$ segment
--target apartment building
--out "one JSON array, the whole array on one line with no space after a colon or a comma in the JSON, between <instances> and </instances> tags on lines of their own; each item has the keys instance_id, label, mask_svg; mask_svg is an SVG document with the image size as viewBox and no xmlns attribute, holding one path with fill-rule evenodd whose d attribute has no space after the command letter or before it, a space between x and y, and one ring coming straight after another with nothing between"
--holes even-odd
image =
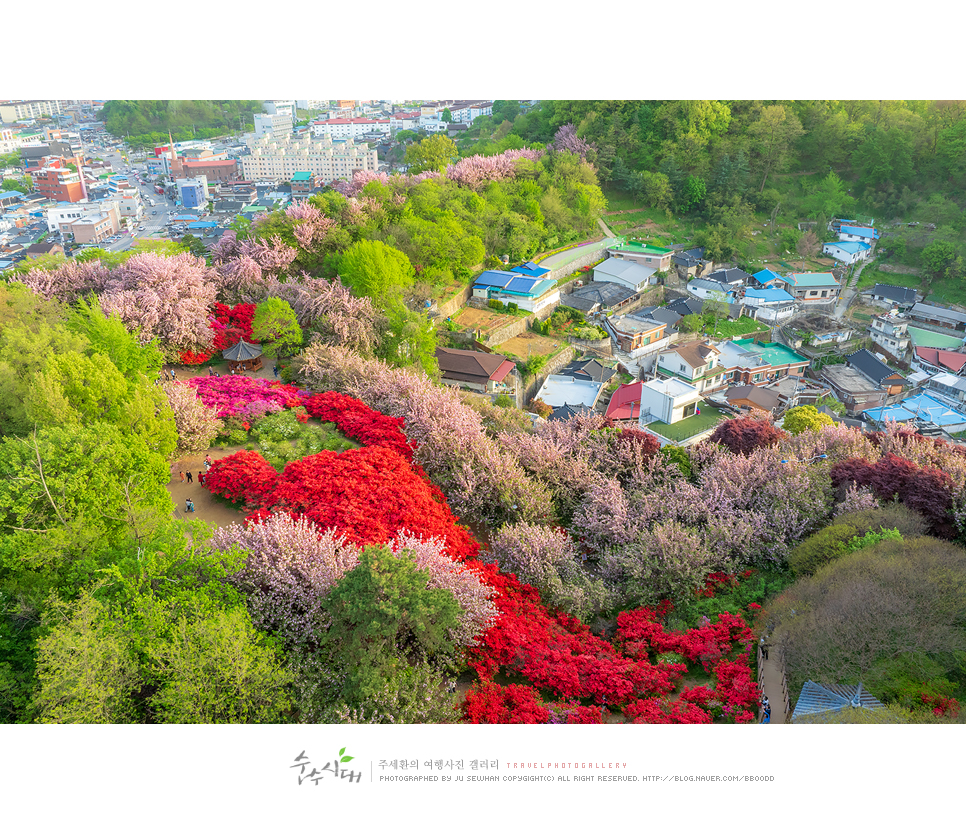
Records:
<instances>
[{"instance_id":1,"label":"apartment building","mask_svg":"<svg viewBox=\"0 0 966 830\"><path fill-rule=\"evenodd\" d=\"M293 129L293 118L291 112L283 112L278 114L256 113L253 117L256 137L268 136L280 139L291 133Z\"/></svg>"},{"instance_id":2,"label":"apartment building","mask_svg":"<svg viewBox=\"0 0 966 830\"><path fill-rule=\"evenodd\" d=\"M290 180L296 172L310 172L324 182L340 179L349 180L355 171L376 171L378 167L377 152L352 141L336 144L330 136L315 137L309 134L299 135L290 134L281 139L274 139L269 136L250 136L246 138L251 154L240 157L239 161L243 178L250 181L273 180Z\"/></svg>"},{"instance_id":3,"label":"apartment building","mask_svg":"<svg viewBox=\"0 0 966 830\"><path fill-rule=\"evenodd\" d=\"M32 100L28 101L10 101L0 104L0 122L11 123L15 121L57 117L64 112L60 101L40 100Z\"/></svg>"},{"instance_id":4,"label":"apartment building","mask_svg":"<svg viewBox=\"0 0 966 830\"><path fill-rule=\"evenodd\" d=\"M30 173L35 190L46 198L56 202L80 202L84 197L84 191L79 172L70 169L63 159L46 157L41 161L42 167L30 169Z\"/></svg>"},{"instance_id":5,"label":"apartment building","mask_svg":"<svg viewBox=\"0 0 966 830\"><path fill-rule=\"evenodd\" d=\"M59 232L65 235L73 235L76 243L98 241L119 231L121 211L118 204L113 199L95 202L85 202L58 205L47 210L47 223L49 233Z\"/></svg>"},{"instance_id":6,"label":"apartment building","mask_svg":"<svg viewBox=\"0 0 966 830\"><path fill-rule=\"evenodd\" d=\"M377 133L388 137L391 132L391 126L390 119L343 118L334 118L326 120L313 122L311 126L313 135L318 136L328 136L338 140L342 139L357 138L370 133Z\"/></svg>"}]
</instances>

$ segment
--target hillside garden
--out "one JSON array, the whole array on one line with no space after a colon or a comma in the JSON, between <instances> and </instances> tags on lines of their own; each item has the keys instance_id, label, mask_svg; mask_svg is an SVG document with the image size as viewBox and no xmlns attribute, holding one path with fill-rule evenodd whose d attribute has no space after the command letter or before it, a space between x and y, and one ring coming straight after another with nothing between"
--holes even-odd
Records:
<instances>
[{"instance_id":1,"label":"hillside garden","mask_svg":"<svg viewBox=\"0 0 966 830\"><path fill-rule=\"evenodd\" d=\"M96 259L35 268L0 286L0 627L0 716L7 723L752 723L759 707L752 644L766 630L786 644L792 691L806 678L862 683L911 721L955 721L966 687L960 659L965 622L958 601L966 513L966 454L959 448L894 429L869 436L834 424L787 433L753 417L722 421L707 443L660 450L655 438L594 416L541 426L434 382L434 332L411 302L416 292L473 261L504 252L526 256L584 231L599 209L596 180L571 132L542 154L455 165L409 178L357 178L345 188L258 221L218 244L209 262L187 254L140 253L115 263ZM203 487L238 518L216 526L174 508L172 465L220 445ZM243 337L278 353L282 379L209 374L222 349ZM174 365L186 379L161 383L159 372ZM901 625L881 630L894 607ZM441 222L446 233L421 234Z\"/></svg>"}]
</instances>

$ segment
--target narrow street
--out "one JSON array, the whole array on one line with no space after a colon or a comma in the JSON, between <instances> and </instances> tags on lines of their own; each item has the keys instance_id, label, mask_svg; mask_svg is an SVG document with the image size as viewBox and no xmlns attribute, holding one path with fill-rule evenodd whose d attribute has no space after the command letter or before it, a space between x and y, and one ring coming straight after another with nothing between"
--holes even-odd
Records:
<instances>
[{"instance_id":1,"label":"narrow street","mask_svg":"<svg viewBox=\"0 0 966 830\"><path fill-rule=\"evenodd\" d=\"M871 262L871 260L865 260L857 265L848 284L843 290L838 303L834 311L834 317L839 318L843 317L857 291L857 286L861 273L865 266Z\"/></svg>"}]
</instances>

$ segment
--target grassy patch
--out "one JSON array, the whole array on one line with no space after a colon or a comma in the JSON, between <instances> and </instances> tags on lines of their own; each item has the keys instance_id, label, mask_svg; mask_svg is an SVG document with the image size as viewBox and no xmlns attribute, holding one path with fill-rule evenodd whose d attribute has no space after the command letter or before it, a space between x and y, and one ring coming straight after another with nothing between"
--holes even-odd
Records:
<instances>
[{"instance_id":1,"label":"grassy patch","mask_svg":"<svg viewBox=\"0 0 966 830\"><path fill-rule=\"evenodd\" d=\"M742 317L737 320L720 320L715 327L713 320L704 324L703 333L709 335L729 338L739 336L746 336L758 332L769 331L768 326L749 317Z\"/></svg>"},{"instance_id":2,"label":"grassy patch","mask_svg":"<svg viewBox=\"0 0 966 830\"><path fill-rule=\"evenodd\" d=\"M680 441L689 438L715 426L719 422L727 417L721 411L705 403L701 408L699 413L670 425L658 421L648 424L649 429L673 441Z\"/></svg>"},{"instance_id":3,"label":"grassy patch","mask_svg":"<svg viewBox=\"0 0 966 830\"><path fill-rule=\"evenodd\" d=\"M858 289L870 288L879 283L920 289L921 281L918 275L899 273L888 273L880 271L877 267L871 265L865 267L861 273L858 282Z\"/></svg>"}]
</instances>

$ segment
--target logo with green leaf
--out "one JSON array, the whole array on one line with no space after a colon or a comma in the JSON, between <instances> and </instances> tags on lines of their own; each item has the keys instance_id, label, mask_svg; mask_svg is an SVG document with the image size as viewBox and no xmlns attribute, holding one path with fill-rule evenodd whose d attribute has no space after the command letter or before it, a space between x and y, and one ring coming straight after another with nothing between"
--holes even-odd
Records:
<instances>
[{"instance_id":1,"label":"logo with green leaf","mask_svg":"<svg viewBox=\"0 0 966 830\"><path fill-rule=\"evenodd\" d=\"M352 761L354 756L350 756L345 754L346 748L344 747L339 750L339 759L340 763L346 763Z\"/></svg>"}]
</instances>

